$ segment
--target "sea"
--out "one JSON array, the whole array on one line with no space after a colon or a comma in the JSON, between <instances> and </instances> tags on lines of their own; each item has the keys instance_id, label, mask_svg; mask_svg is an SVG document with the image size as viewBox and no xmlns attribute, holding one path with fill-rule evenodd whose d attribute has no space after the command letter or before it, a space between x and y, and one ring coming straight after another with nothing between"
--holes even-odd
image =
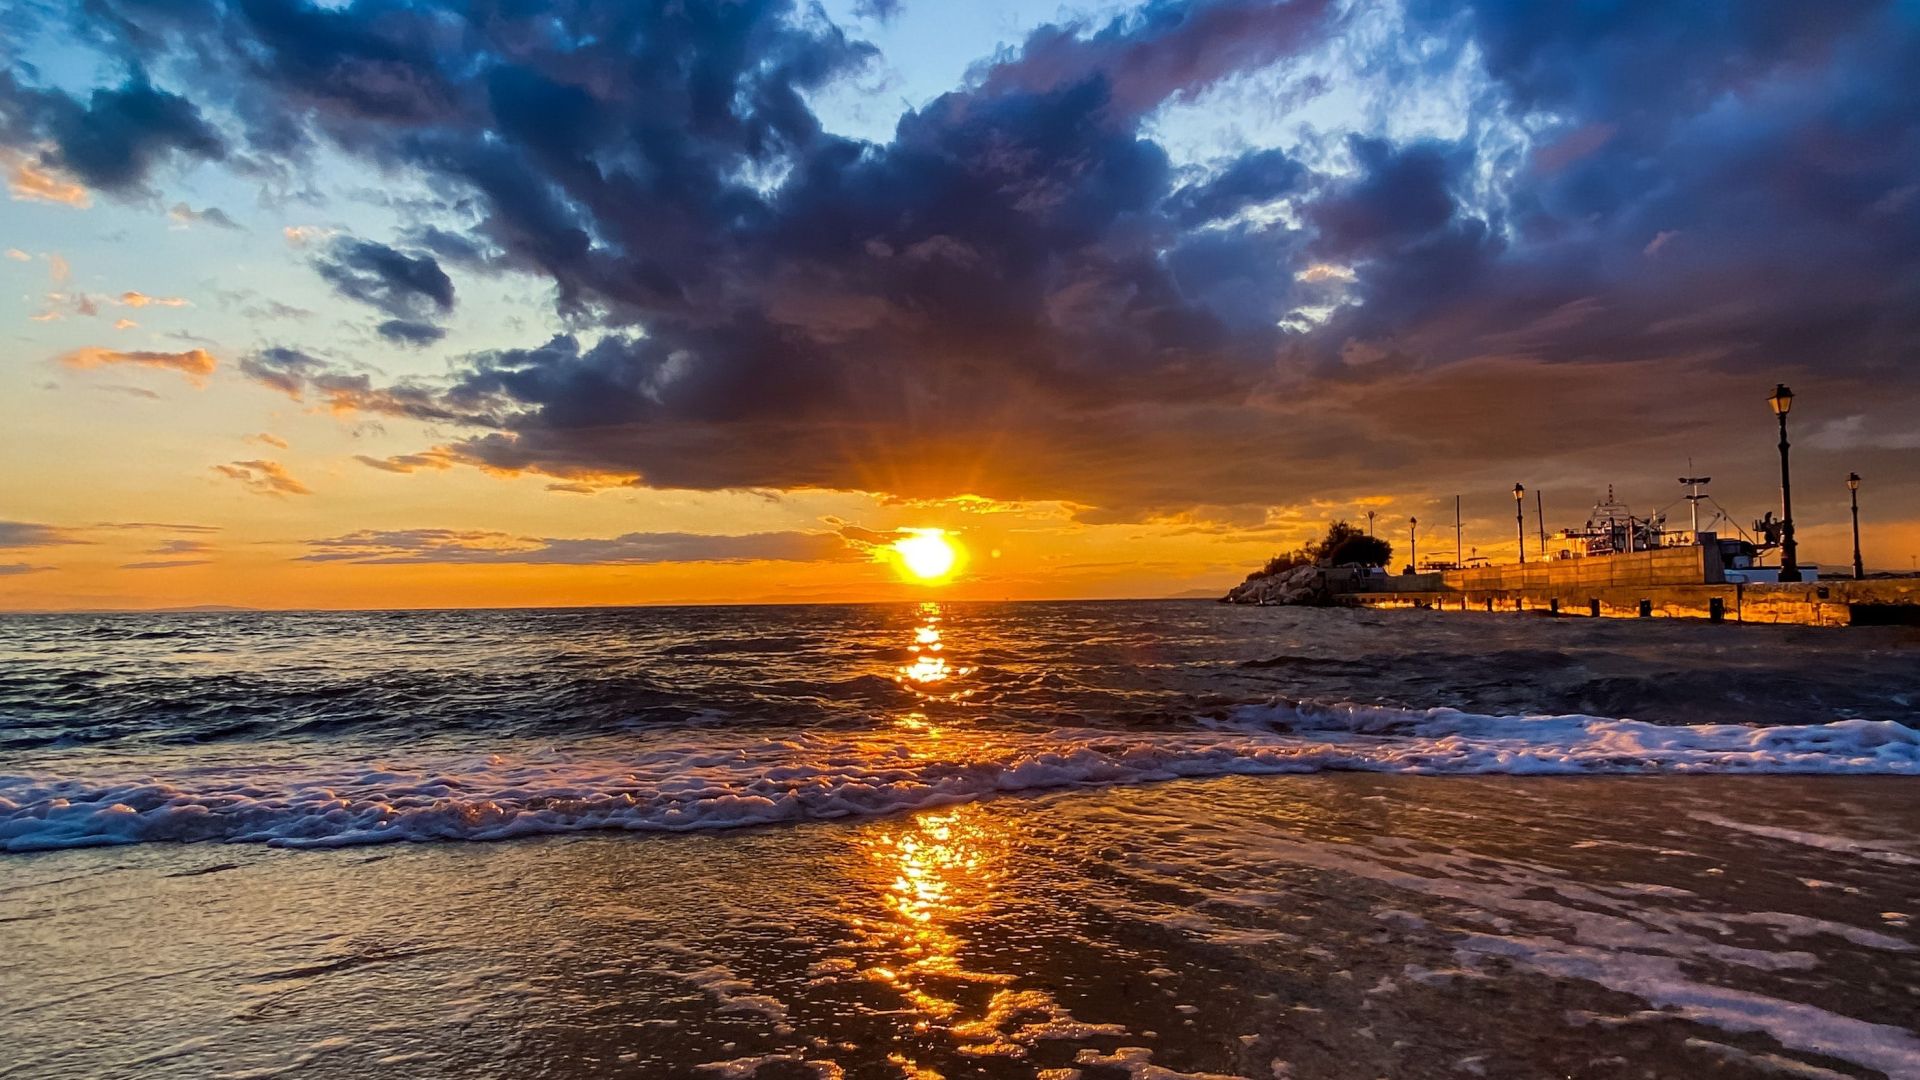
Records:
<instances>
[{"instance_id":1,"label":"sea","mask_svg":"<svg viewBox=\"0 0 1920 1080\"><path fill-rule=\"evenodd\" d=\"M15 615L0 627L0 1077L1038 1077L1044 1080L1374 1077L1920 1076L1920 630L1745 626L1464 612L1324 610L1169 601L425 611Z\"/></svg>"}]
</instances>

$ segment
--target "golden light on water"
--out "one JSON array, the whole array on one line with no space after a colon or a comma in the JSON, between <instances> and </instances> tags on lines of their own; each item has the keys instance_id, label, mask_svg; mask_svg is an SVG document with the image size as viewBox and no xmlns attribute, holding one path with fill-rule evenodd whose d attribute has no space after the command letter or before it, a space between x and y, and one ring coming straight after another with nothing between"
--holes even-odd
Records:
<instances>
[{"instance_id":1,"label":"golden light on water","mask_svg":"<svg viewBox=\"0 0 1920 1080\"><path fill-rule=\"evenodd\" d=\"M961 553L955 540L946 530L937 528L916 528L903 531L907 534L894 541L889 549L903 573L910 580L927 584L937 584L950 578L960 565Z\"/></svg>"},{"instance_id":2,"label":"golden light on water","mask_svg":"<svg viewBox=\"0 0 1920 1080\"><path fill-rule=\"evenodd\" d=\"M878 834L864 844L871 862L869 876L889 919L871 927L875 941L894 956L866 970L869 977L893 985L915 1010L936 1021L954 1021L962 1012L966 986L997 985L1012 981L1011 975L969 969L960 956L962 940L951 925L992 906L1000 864L1010 840L996 816L974 805L946 811L922 812L897 829Z\"/></svg>"},{"instance_id":3,"label":"golden light on water","mask_svg":"<svg viewBox=\"0 0 1920 1080\"><path fill-rule=\"evenodd\" d=\"M914 628L914 642L907 647L912 659L910 663L898 669L897 679L902 685L926 695L958 699L971 695L971 688L936 686L955 677L971 674L974 669L969 666L953 664L946 656L940 628L943 615L940 604L929 602L919 606L920 624Z\"/></svg>"}]
</instances>

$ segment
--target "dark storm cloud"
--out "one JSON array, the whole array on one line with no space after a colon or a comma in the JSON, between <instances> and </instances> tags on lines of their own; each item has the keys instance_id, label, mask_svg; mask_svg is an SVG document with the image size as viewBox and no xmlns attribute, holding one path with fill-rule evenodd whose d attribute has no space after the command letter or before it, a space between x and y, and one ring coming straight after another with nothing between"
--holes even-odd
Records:
<instances>
[{"instance_id":1,"label":"dark storm cloud","mask_svg":"<svg viewBox=\"0 0 1920 1080\"><path fill-rule=\"evenodd\" d=\"M505 254L470 235L454 232L437 226L427 225L408 230L405 238L410 244L428 251L449 264L479 270L499 269Z\"/></svg>"},{"instance_id":2,"label":"dark storm cloud","mask_svg":"<svg viewBox=\"0 0 1920 1080\"><path fill-rule=\"evenodd\" d=\"M332 367L328 362L296 349L276 346L259 350L242 357L238 364L239 370L248 377L296 399L300 398L309 380L330 371Z\"/></svg>"},{"instance_id":3,"label":"dark storm cloud","mask_svg":"<svg viewBox=\"0 0 1920 1080\"><path fill-rule=\"evenodd\" d=\"M346 236L331 243L325 254L313 260L316 271L343 297L375 307L399 320L422 315L450 311L455 304L454 284L431 255L406 253L381 243Z\"/></svg>"},{"instance_id":4,"label":"dark storm cloud","mask_svg":"<svg viewBox=\"0 0 1920 1080\"><path fill-rule=\"evenodd\" d=\"M1283 151L1268 149L1247 152L1211 178L1183 186L1168 196L1167 209L1181 225L1192 226L1228 218L1250 206L1268 203L1299 188L1308 177L1307 168Z\"/></svg>"},{"instance_id":5,"label":"dark storm cloud","mask_svg":"<svg viewBox=\"0 0 1920 1080\"><path fill-rule=\"evenodd\" d=\"M1584 116L1609 116L1611 110L1659 105L1634 119L1656 125L1699 110L1725 92L1765 80L1785 69L1817 69L1831 62L1836 43L1870 31L1897 31L1911 18L1883 0L1837 0L1813 6L1792 0L1714 0L1678 5L1652 0L1597 4L1540 5L1524 0L1482 0L1466 6L1441 0L1414 0L1409 8L1432 27L1464 21L1489 70L1511 90L1516 104L1524 108L1572 109Z\"/></svg>"},{"instance_id":6,"label":"dark storm cloud","mask_svg":"<svg viewBox=\"0 0 1920 1080\"><path fill-rule=\"evenodd\" d=\"M120 86L96 89L83 99L55 90L26 87L13 72L0 73L0 135L15 144L44 140L50 147L42 153L43 163L63 169L88 186L118 194L137 194L144 190L145 177L158 164L177 153L188 158L217 159L226 154L226 143L193 102L182 96L154 87L138 68Z\"/></svg>"},{"instance_id":7,"label":"dark storm cloud","mask_svg":"<svg viewBox=\"0 0 1920 1080\"><path fill-rule=\"evenodd\" d=\"M1098 78L1110 84L1116 108L1142 114L1171 99L1192 98L1233 73L1254 69L1297 51L1323 29L1333 5L1327 0L1302 0L1281 4L1260 0L1226 0L1200 4L1187 0L1153 0L1138 10L1094 28L1072 24L1042 27L1028 37L1018 58L986 67L981 84L986 93L1044 90Z\"/></svg>"},{"instance_id":8,"label":"dark storm cloud","mask_svg":"<svg viewBox=\"0 0 1920 1080\"><path fill-rule=\"evenodd\" d=\"M775 532L735 535L676 533L634 533L608 538L536 538L491 531L410 529L406 530L367 530L305 542L310 550L300 561L374 564L467 563L558 565L636 565L668 563L780 561L791 562L855 562L865 557L836 533Z\"/></svg>"},{"instance_id":9,"label":"dark storm cloud","mask_svg":"<svg viewBox=\"0 0 1920 1080\"><path fill-rule=\"evenodd\" d=\"M438 391L416 384L400 383L378 386L371 375L293 347L272 346L244 355L237 365L243 375L299 402L315 401L337 414L363 412L422 420L453 420L476 426L489 426L489 418L462 410L458 411L440 403Z\"/></svg>"},{"instance_id":10,"label":"dark storm cloud","mask_svg":"<svg viewBox=\"0 0 1920 1080\"><path fill-rule=\"evenodd\" d=\"M136 182L168 153L217 153L187 120L224 109L252 158L287 162L325 144L379 168L413 173L472 216L471 230L406 222L395 243L340 239L315 262L337 290L385 314L388 337L423 341L455 301L447 270L529 275L550 283L573 334L459 357L445 381L389 386L338 365L268 349L240 362L247 375L301 400L470 427L432 459L591 483L627 477L693 488L815 487L1075 500L1105 521L1329 496L1364 485L1430 486L1503 462L1597 469L1563 420L1605 400L1615 415L1669 415L1673 381L1724 391L1790 377L1811 401L1865 385L1876 404L1912 401L1920 372L1920 22L1892 0L1578 4L1414 3L1404 51L1380 50L1332 3L1157 0L1103 23L1043 27L954 90L904 115L886 144L857 143L821 129L806 98L875 56L814 9L781 0L487 6L369 0L321 9L288 0L142 8L116 24L109 0L88 29L142 70L178 72L193 102L149 107L159 135L118 157L121 182ZM1482 58L1464 135L1401 141L1374 132L1330 133L1288 150L1255 147L1201 168L1176 167L1153 137L1155 110L1334 41L1335 56L1367 49L1366 77L1409 81L1438 55ZM53 138L46 94L9 80L4 138L23 147ZM1613 427L1610 461L1655 460L1676 447L1651 424ZM84 108L103 131L128 131L132 81ZM1900 444L1912 421L1862 413L1874 447ZM1483 440L1510 400L1543 414Z\"/></svg>"},{"instance_id":11,"label":"dark storm cloud","mask_svg":"<svg viewBox=\"0 0 1920 1080\"><path fill-rule=\"evenodd\" d=\"M1383 139L1354 136L1349 142L1358 173L1350 182L1337 184L1311 207L1318 234L1317 248L1327 255L1346 259L1365 258L1426 237L1452 222L1458 209L1452 190L1461 171L1472 163L1471 149L1430 141L1397 146Z\"/></svg>"},{"instance_id":12,"label":"dark storm cloud","mask_svg":"<svg viewBox=\"0 0 1920 1080\"><path fill-rule=\"evenodd\" d=\"M392 319L379 324L374 328L380 336L396 344L421 347L435 343L445 336L446 330L430 323L410 320Z\"/></svg>"},{"instance_id":13,"label":"dark storm cloud","mask_svg":"<svg viewBox=\"0 0 1920 1080\"><path fill-rule=\"evenodd\" d=\"M1568 119L1540 143L1493 216L1466 206L1460 193L1476 147L1356 147L1365 178L1336 188L1313 212L1325 243L1363 258L1355 299L1310 345L1386 343L1421 362L1501 355L1550 362L1702 362L1721 369L1757 371L1753 381L1872 372L1908 383L1920 329L1920 280L1914 273L1920 235L1920 206L1909 205L1920 163L1920 105L1912 73L1920 59L1920 25L1889 3L1548 6L1482 2L1465 13L1437 11L1436 24L1464 28L1486 53L1495 86L1480 110L1552 109Z\"/></svg>"}]
</instances>

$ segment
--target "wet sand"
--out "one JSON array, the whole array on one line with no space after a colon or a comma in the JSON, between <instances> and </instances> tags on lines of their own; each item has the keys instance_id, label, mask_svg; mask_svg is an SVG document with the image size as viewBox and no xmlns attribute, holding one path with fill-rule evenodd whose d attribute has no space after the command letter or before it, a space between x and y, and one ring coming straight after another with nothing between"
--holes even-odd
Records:
<instances>
[{"instance_id":1,"label":"wet sand","mask_svg":"<svg viewBox=\"0 0 1920 1080\"><path fill-rule=\"evenodd\" d=\"M884 818L692 835L587 834L488 844L401 844L317 852L205 843L64 851L8 858L0 884L0 1077L554 1076L1145 1077L1920 1076L1920 809L1911 779L1828 777L1510 778L1323 775L1208 779L996 799Z\"/></svg>"}]
</instances>

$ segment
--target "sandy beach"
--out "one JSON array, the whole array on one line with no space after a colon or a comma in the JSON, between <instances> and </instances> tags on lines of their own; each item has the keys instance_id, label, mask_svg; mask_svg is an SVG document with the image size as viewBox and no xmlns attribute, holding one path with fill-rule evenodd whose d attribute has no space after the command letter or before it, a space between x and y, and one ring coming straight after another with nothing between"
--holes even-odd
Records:
<instances>
[{"instance_id":1,"label":"sandy beach","mask_svg":"<svg viewBox=\"0 0 1920 1080\"><path fill-rule=\"evenodd\" d=\"M1080 1077L1831 1076L1919 1076L1920 814L1901 778L1433 778L1331 774L1213 779L988 800L896 817L696 835L583 835L494 844L403 844L317 852L206 844L76 850L8 860L0 911L12 947L0 961L0 1009L11 1036L3 1076L207 1076Z\"/></svg>"}]
</instances>

